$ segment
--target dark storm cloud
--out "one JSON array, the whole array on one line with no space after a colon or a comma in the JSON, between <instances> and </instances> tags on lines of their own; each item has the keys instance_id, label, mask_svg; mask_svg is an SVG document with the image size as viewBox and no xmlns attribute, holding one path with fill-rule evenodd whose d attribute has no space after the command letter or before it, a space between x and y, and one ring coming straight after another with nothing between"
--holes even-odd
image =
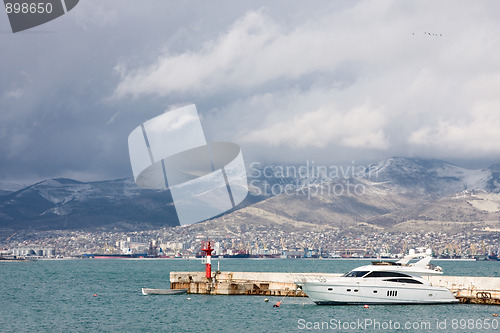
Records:
<instances>
[{"instance_id":1,"label":"dark storm cloud","mask_svg":"<svg viewBox=\"0 0 500 333\"><path fill-rule=\"evenodd\" d=\"M303 162L307 159L321 159L333 163L339 160L375 160L394 155L407 155L461 160L466 164L468 159L491 161L500 157L499 107L500 65L496 59L500 49L500 25L495 16L499 9L497 2L483 2L473 5L467 2L339 2L327 5L321 2L147 1L83 1L67 15L29 31L12 34L5 20L0 20L2 50L0 68L0 179L18 180L65 176L83 180L131 177L126 136L138 124L177 105L197 103L209 139L238 142L247 159Z\"/></svg>"}]
</instances>

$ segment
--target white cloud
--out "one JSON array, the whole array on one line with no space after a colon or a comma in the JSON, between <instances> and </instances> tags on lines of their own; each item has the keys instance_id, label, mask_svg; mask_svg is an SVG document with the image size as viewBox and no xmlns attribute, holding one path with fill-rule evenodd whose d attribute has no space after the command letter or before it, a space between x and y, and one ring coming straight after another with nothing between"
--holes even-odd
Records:
<instances>
[{"instance_id":1,"label":"white cloud","mask_svg":"<svg viewBox=\"0 0 500 333\"><path fill-rule=\"evenodd\" d=\"M202 49L197 52L190 51L175 55L167 54L161 55L153 65L144 68L128 71L121 66L119 72L124 76L115 92L116 96L121 97L127 95L137 96L153 94L164 95L177 92L190 91L204 91L229 87L234 84L243 85L250 83L242 76L255 54L278 36L275 24L259 12L251 12L242 18L236 21L230 30L216 40L206 42Z\"/></svg>"},{"instance_id":2,"label":"white cloud","mask_svg":"<svg viewBox=\"0 0 500 333\"><path fill-rule=\"evenodd\" d=\"M258 129L243 134L241 140L245 142L258 143L266 143L271 146L290 145L296 147L323 147L333 144L355 148L367 148L384 149L389 146L381 127L385 122L383 114L378 110L374 109L368 105L361 105L346 111L339 110L334 104L321 106L312 110L307 107L301 110L285 110L295 115L291 118L278 121L272 118L267 121Z\"/></svg>"},{"instance_id":3,"label":"white cloud","mask_svg":"<svg viewBox=\"0 0 500 333\"><path fill-rule=\"evenodd\" d=\"M435 150L443 156L449 156L453 157L456 152L465 153L472 157L480 157L486 154L500 154L500 100L493 102L481 103L475 106L469 117L469 122L465 118L441 120L436 125L427 125L411 133L408 140L412 144Z\"/></svg>"},{"instance_id":4,"label":"white cloud","mask_svg":"<svg viewBox=\"0 0 500 333\"><path fill-rule=\"evenodd\" d=\"M465 2L410 2L390 1L378 2L362 1L340 10L325 10L322 14L304 18L294 25L287 25L270 10L249 11L216 38L208 40L199 48L175 52L166 51L159 55L154 63L133 68L120 65L121 80L113 94L116 98L149 96L188 96L196 100L203 96L219 96L218 105L206 118L214 137L254 145L265 155L262 146L300 148L311 147L329 149L336 147L379 151L386 155L404 155L410 151L426 151L438 158L446 151L452 155L462 155L461 146L482 154L500 154L496 142L500 135L499 122L489 114L500 107L498 96L500 65L494 55L500 53L500 24L493 13L496 4L488 2L479 7Z\"/></svg>"},{"instance_id":5,"label":"white cloud","mask_svg":"<svg viewBox=\"0 0 500 333\"><path fill-rule=\"evenodd\" d=\"M346 61L357 62L385 56L379 49L385 50L393 44L392 38L401 34L390 29L376 29L367 33L366 25L373 25L381 17L373 17L378 14L382 15L380 6L366 5L355 7L346 12L335 12L327 13L316 21L306 21L295 27L284 27L263 11L251 11L239 19L225 32L219 35L217 39L206 41L199 50L189 50L176 54L167 51L159 56L153 64L134 69L128 69L122 64L116 68L122 79L115 92L115 97L154 95L164 96L180 92L201 93L222 91L229 88L253 88L273 80L294 80L310 74L334 70ZM388 34L382 39L370 38L378 34ZM351 23L352 15L357 15L356 21Z\"/></svg>"}]
</instances>

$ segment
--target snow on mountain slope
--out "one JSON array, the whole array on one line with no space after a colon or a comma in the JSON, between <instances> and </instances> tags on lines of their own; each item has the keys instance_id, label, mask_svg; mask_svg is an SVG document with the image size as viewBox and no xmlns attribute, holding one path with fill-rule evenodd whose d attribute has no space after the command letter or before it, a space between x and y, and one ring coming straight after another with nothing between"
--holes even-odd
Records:
<instances>
[{"instance_id":1,"label":"snow on mountain slope","mask_svg":"<svg viewBox=\"0 0 500 333\"><path fill-rule=\"evenodd\" d=\"M490 169L485 169L473 170L462 168L446 162L437 160L430 160L414 158L394 157L383 161L373 164L366 169L364 177L375 182L388 182L411 191L417 191L421 193L425 193L430 196L437 197L466 190L498 190L497 185L491 186L492 172Z\"/></svg>"},{"instance_id":2,"label":"snow on mountain slope","mask_svg":"<svg viewBox=\"0 0 500 333\"><path fill-rule=\"evenodd\" d=\"M57 229L83 229L91 227L107 226L119 223L126 223L132 225L145 225L168 226L178 225L178 221L169 191L144 190L137 187L132 179L120 179L116 180L84 183L69 179L60 178L40 182L17 191L0 197L0 225L11 230L16 230L28 228L44 230Z\"/></svg>"},{"instance_id":3,"label":"snow on mountain slope","mask_svg":"<svg viewBox=\"0 0 500 333\"><path fill-rule=\"evenodd\" d=\"M228 213L241 223L269 220L270 216L275 216L275 221L295 221L302 225L325 225L340 228L358 223L368 222L381 227L387 227L411 218L417 220L448 218L453 221L489 218L497 217L497 199L487 195L500 193L500 164L486 169L474 170L465 169L443 161L411 158L394 157L371 165L361 174L346 174L344 178L318 174L306 169L290 168L304 171L307 176L284 174L279 166L267 168L267 173L255 169L256 176L249 175L249 187L254 187L253 192L234 213ZM95 182L81 182L69 179L60 178L40 182L0 197L0 226L8 231L27 229L49 230L58 229L81 229L116 225L122 223L132 226L171 226L179 224L169 191L144 190L137 187L132 178ZM270 213L253 217L251 209L244 213L247 206L255 207L260 212ZM453 196L466 196L459 202Z\"/></svg>"}]
</instances>

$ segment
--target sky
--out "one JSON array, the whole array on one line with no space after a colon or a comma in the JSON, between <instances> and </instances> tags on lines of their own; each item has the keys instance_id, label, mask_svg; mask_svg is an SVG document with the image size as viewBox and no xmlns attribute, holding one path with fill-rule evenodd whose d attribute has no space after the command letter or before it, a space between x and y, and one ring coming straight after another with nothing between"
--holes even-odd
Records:
<instances>
[{"instance_id":1,"label":"sky","mask_svg":"<svg viewBox=\"0 0 500 333\"><path fill-rule=\"evenodd\" d=\"M227 1L82 0L72 11L46 24L13 34L5 13L0 14L0 182L29 183L47 178L66 177L84 181L132 177L127 144L128 134L141 123L167 111L193 103L197 106L208 141L229 141L241 146L246 163L304 164L308 161L331 165L346 163L361 165L395 156L435 158L471 168L483 168L500 161L500 5L498 1Z\"/></svg>"}]
</instances>

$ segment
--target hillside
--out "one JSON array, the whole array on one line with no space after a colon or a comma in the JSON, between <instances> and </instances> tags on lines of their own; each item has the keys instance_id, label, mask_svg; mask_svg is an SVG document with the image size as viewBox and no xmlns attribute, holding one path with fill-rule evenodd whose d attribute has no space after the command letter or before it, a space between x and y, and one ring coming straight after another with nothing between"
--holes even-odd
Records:
<instances>
[{"instance_id":1,"label":"hillside","mask_svg":"<svg viewBox=\"0 0 500 333\"><path fill-rule=\"evenodd\" d=\"M178 225L175 209L171 203L171 198L168 191L140 190L131 179L121 179L117 180L85 183L69 179L54 179L41 182L0 197L0 226L4 234L20 230L82 229L100 227L127 229L160 226L171 226Z\"/></svg>"},{"instance_id":2,"label":"hillside","mask_svg":"<svg viewBox=\"0 0 500 333\"><path fill-rule=\"evenodd\" d=\"M218 229L217 223L224 221L234 226L243 226L247 224L278 227L285 232L296 230L357 229L361 231L380 230L405 230L417 228L440 230L446 223L447 229L453 230L453 226L462 227L468 223L478 230L487 226L495 227L500 219L500 163L487 169L469 170L442 161L394 157L371 165L359 174L345 178L316 177L312 179L297 178L270 173L265 177L249 177L252 187L252 194L232 212L213 220L187 227L195 230L207 228ZM81 182L62 178L44 181L0 196L0 234L7 235L20 230L45 230L103 228L121 230L134 230L179 225L169 192L139 189L131 178L97 182ZM277 184L281 191L277 193L267 193L263 190L266 184Z\"/></svg>"},{"instance_id":3,"label":"hillside","mask_svg":"<svg viewBox=\"0 0 500 333\"><path fill-rule=\"evenodd\" d=\"M218 219L218 223L240 226L247 224L277 227L287 232L325 229L353 230L357 232L390 231L446 231L451 233L459 231L480 231L486 228L500 229L500 200L498 176L494 168L475 170L464 169L442 161L402 158L391 158L369 166L359 178L321 180L322 185L317 184L304 188L296 188L293 192L285 193L265 200L227 215L224 220ZM223 227L211 222L204 222L209 230L219 229L223 231Z\"/></svg>"}]
</instances>

